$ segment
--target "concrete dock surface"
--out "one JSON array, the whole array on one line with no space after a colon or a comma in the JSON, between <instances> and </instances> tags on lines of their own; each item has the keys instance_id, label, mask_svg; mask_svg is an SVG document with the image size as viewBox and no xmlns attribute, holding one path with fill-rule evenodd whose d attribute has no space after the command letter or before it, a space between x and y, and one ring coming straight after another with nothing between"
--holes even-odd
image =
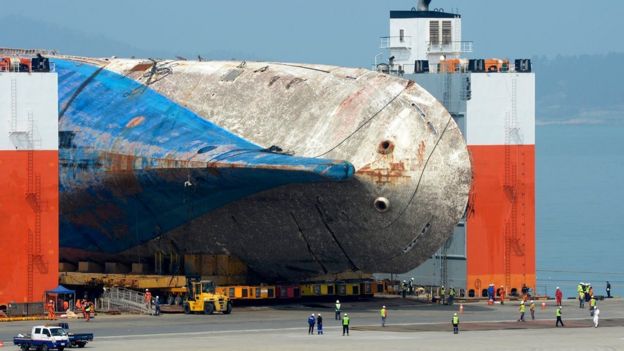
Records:
<instances>
[{"instance_id":1,"label":"concrete dock surface","mask_svg":"<svg viewBox=\"0 0 624 351\"><path fill-rule=\"evenodd\" d=\"M599 302L600 326L594 329L587 305L581 310L575 300L564 300L563 317L565 328L555 328L555 312L554 301L548 301L546 309L542 310L541 301L537 302L536 320L532 321L527 307L526 322L518 322L518 303L507 303L503 305L488 305L483 302L466 304L460 318L460 333L454 336L450 322L452 315L459 310L459 306L430 305L410 300L377 298L366 301L343 302L342 306L351 318L350 336L343 336L339 321L334 320L333 303L313 303L255 307L239 307L230 315L196 315L168 314L157 316L122 315L118 316L99 315L89 323L82 320L68 322L73 332L95 332L95 341L87 345L89 349L110 350L251 350L420 350L624 350L624 300L614 299ZM0 325L0 340L4 341L4 349L17 349L12 343L12 337L19 332L28 332L31 326L42 322L6 322ZM312 313L321 313L324 319L324 335L308 335L306 318ZM385 304L389 314L385 328L380 327L379 308Z\"/></svg>"}]
</instances>

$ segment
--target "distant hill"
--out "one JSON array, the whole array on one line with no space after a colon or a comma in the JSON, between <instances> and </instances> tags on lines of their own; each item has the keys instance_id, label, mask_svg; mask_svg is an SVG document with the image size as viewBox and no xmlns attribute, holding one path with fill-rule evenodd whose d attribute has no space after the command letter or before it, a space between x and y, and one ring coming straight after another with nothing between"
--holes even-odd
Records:
<instances>
[{"instance_id":1,"label":"distant hill","mask_svg":"<svg viewBox=\"0 0 624 351\"><path fill-rule=\"evenodd\" d=\"M612 53L604 55L560 56L552 58L542 56L532 57L533 67L536 74L536 116L539 124L584 124L624 122L624 53ZM201 44L196 48L189 48L187 52L171 52L164 42L161 48L144 49L135 47L129 44L111 39L103 35L90 35L68 28L19 16L6 16L0 19L3 28L0 37L0 47L55 49L65 54L101 57L132 57L173 58L178 55L194 59L200 54L207 59L260 59L247 52L242 47L240 52L223 51L218 48L202 51Z\"/></svg>"},{"instance_id":2,"label":"distant hill","mask_svg":"<svg viewBox=\"0 0 624 351\"><path fill-rule=\"evenodd\" d=\"M582 124L624 122L624 53L612 53L604 55L559 56L554 58L538 57L533 57L533 67L536 74L536 116L540 124L564 123L575 124Z\"/></svg>"},{"instance_id":3,"label":"distant hill","mask_svg":"<svg viewBox=\"0 0 624 351\"><path fill-rule=\"evenodd\" d=\"M8 16L0 19L3 28L1 37L0 47L54 49L65 54L84 56L107 57L113 56L124 57L136 56L141 57L164 57L169 55L165 50L144 50L133 47L125 43L119 42L100 35L94 36L78 32L74 30L20 16Z\"/></svg>"}]
</instances>

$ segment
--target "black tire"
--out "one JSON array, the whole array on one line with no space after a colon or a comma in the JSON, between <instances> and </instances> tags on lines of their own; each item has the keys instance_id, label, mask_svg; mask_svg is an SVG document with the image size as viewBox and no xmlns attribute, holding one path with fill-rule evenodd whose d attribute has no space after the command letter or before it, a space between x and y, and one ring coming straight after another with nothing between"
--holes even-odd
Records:
<instances>
[{"instance_id":1,"label":"black tire","mask_svg":"<svg viewBox=\"0 0 624 351\"><path fill-rule=\"evenodd\" d=\"M230 314L232 311L232 304L229 300L227 303L226 309L223 312L223 314Z\"/></svg>"},{"instance_id":2,"label":"black tire","mask_svg":"<svg viewBox=\"0 0 624 351\"><path fill-rule=\"evenodd\" d=\"M26 351L29 350L29 346L27 345L24 345L20 346L20 347L22 351Z\"/></svg>"},{"instance_id":3,"label":"black tire","mask_svg":"<svg viewBox=\"0 0 624 351\"><path fill-rule=\"evenodd\" d=\"M204 314L210 315L211 314L214 312L214 305L210 302L205 302L204 305Z\"/></svg>"},{"instance_id":4,"label":"black tire","mask_svg":"<svg viewBox=\"0 0 624 351\"><path fill-rule=\"evenodd\" d=\"M63 351L64 349L64 347L58 347L58 351Z\"/></svg>"},{"instance_id":5,"label":"black tire","mask_svg":"<svg viewBox=\"0 0 624 351\"><path fill-rule=\"evenodd\" d=\"M47 344L43 344L41 347L41 351L48 351L49 349L48 345Z\"/></svg>"},{"instance_id":6,"label":"black tire","mask_svg":"<svg viewBox=\"0 0 624 351\"><path fill-rule=\"evenodd\" d=\"M82 342L83 343L79 343L76 345L80 348L84 348L86 343Z\"/></svg>"},{"instance_id":7,"label":"black tire","mask_svg":"<svg viewBox=\"0 0 624 351\"><path fill-rule=\"evenodd\" d=\"M188 303L185 303L184 306L184 312L185 314L189 314L191 313L190 306Z\"/></svg>"}]
</instances>

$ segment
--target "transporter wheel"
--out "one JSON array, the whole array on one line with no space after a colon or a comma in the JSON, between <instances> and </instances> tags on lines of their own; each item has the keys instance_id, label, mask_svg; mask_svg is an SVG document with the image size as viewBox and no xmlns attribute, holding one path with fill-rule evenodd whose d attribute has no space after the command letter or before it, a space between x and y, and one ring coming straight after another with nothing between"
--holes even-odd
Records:
<instances>
[{"instance_id":1,"label":"transporter wheel","mask_svg":"<svg viewBox=\"0 0 624 351\"><path fill-rule=\"evenodd\" d=\"M29 350L29 346L25 345L24 345L20 346L20 347L22 351L26 351Z\"/></svg>"},{"instance_id":2,"label":"transporter wheel","mask_svg":"<svg viewBox=\"0 0 624 351\"><path fill-rule=\"evenodd\" d=\"M190 306L188 303L185 303L184 306L184 312L185 314L189 314L191 313Z\"/></svg>"},{"instance_id":3,"label":"transporter wheel","mask_svg":"<svg viewBox=\"0 0 624 351\"><path fill-rule=\"evenodd\" d=\"M204 303L204 314L210 315L211 314L214 312L214 306L211 302L208 302Z\"/></svg>"},{"instance_id":4,"label":"transporter wheel","mask_svg":"<svg viewBox=\"0 0 624 351\"><path fill-rule=\"evenodd\" d=\"M63 351L64 349L64 347L58 347L58 351Z\"/></svg>"},{"instance_id":5,"label":"transporter wheel","mask_svg":"<svg viewBox=\"0 0 624 351\"><path fill-rule=\"evenodd\" d=\"M80 343L77 343L78 348L84 348L86 343L82 342L78 342Z\"/></svg>"},{"instance_id":6,"label":"transporter wheel","mask_svg":"<svg viewBox=\"0 0 624 351\"><path fill-rule=\"evenodd\" d=\"M223 312L223 314L230 314L232 311L232 304L229 300L227 303L226 309Z\"/></svg>"},{"instance_id":7,"label":"transporter wheel","mask_svg":"<svg viewBox=\"0 0 624 351\"><path fill-rule=\"evenodd\" d=\"M41 348L42 351L48 351L49 349L48 345L47 344L43 344Z\"/></svg>"}]
</instances>

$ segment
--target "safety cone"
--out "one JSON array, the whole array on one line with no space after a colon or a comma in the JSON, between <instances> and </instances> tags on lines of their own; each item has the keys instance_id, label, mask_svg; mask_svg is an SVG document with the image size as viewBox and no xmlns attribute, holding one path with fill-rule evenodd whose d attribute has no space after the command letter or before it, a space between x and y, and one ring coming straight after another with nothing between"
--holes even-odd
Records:
<instances>
[{"instance_id":1,"label":"safety cone","mask_svg":"<svg viewBox=\"0 0 624 351\"><path fill-rule=\"evenodd\" d=\"M542 302L541 307L542 310L545 310L546 308L546 302Z\"/></svg>"},{"instance_id":2,"label":"safety cone","mask_svg":"<svg viewBox=\"0 0 624 351\"><path fill-rule=\"evenodd\" d=\"M460 314L463 314L464 309L463 304L460 304L459 309Z\"/></svg>"}]
</instances>

